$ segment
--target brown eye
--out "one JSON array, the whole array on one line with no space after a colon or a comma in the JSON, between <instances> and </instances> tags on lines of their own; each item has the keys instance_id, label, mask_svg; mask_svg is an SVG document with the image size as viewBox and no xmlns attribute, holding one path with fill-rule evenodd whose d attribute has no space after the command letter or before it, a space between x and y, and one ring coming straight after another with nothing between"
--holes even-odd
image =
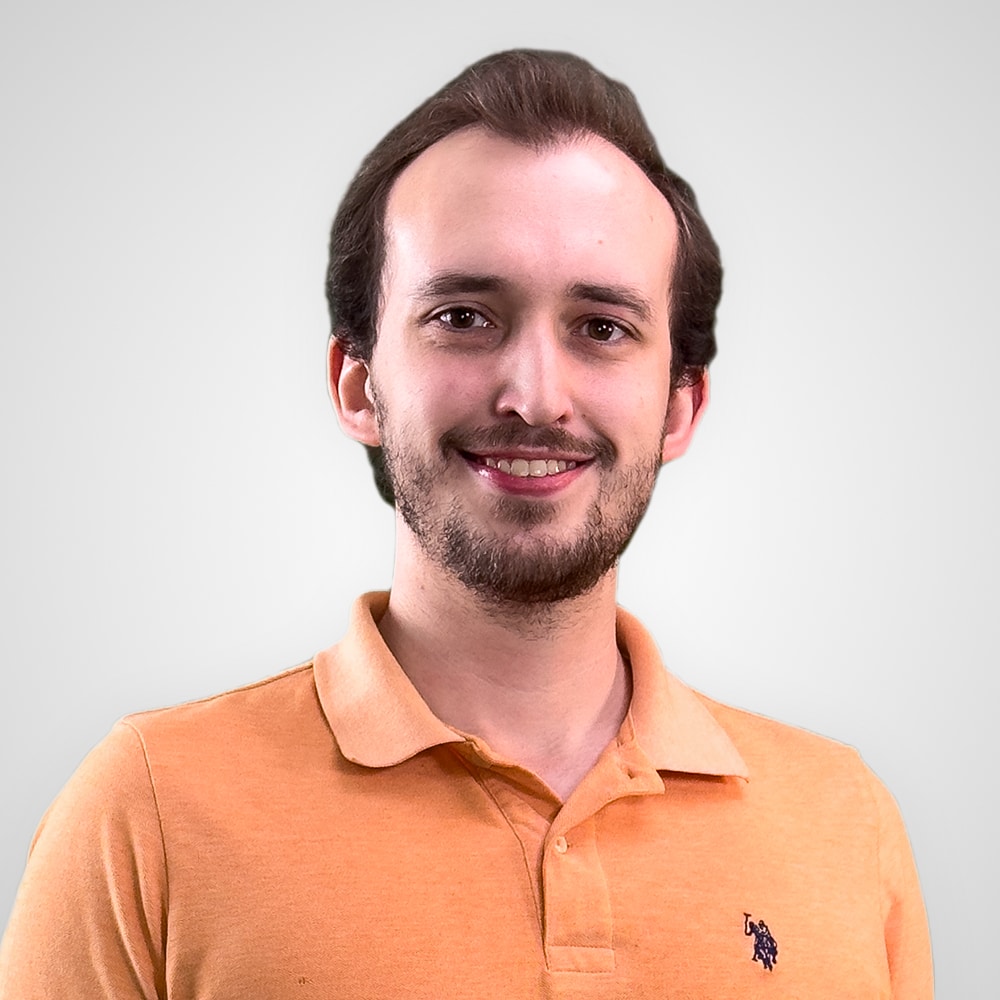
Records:
<instances>
[{"instance_id":1,"label":"brown eye","mask_svg":"<svg viewBox=\"0 0 1000 1000\"><path fill-rule=\"evenodd\" d=\"M462 307L453 307L438 313L436 317L439 322L455 330L467 330L484 327L490 325L488 320L478 311L470 308Z\"/></svg>"},{"instance_id":2,"label":"brown eye","mask_svg":"<svg viewBox=\"0 0 1000 1000\"><path fill-rule=\"evenodd\" d=\"M590 339L600 342L615 342L622 339L627 333L620 324L609 319L603 318L596 318L588 321L585 325L585 333Z\"/></svg>"}]
</instances>

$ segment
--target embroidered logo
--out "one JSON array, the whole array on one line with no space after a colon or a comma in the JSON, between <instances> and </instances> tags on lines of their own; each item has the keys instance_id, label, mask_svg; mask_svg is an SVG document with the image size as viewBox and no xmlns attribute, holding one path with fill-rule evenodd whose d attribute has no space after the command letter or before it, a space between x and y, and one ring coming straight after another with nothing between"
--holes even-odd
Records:
<instances>
[{"instance_id":1,"label":"embroidered logo","mask_svg":"<svg viewBox=\"0 0 1000 1000\"><path fill-rule=\"evenodd\" d=\"M754 962L761 962L767 971L772 971L777 960L778 948L777 943L771 934L767 924L762 920L755 922L750 919L751 914L744 912L744 935L754 937L754 949L752 958Z\"/></svg>"}]
</instances>

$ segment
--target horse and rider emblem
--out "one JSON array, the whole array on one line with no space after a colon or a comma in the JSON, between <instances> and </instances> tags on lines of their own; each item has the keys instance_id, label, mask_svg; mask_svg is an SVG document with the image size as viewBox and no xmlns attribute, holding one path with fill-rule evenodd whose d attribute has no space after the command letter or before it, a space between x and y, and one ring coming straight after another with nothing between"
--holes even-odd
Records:
<instances>
[{"instance_id":1,"label":"horse and rider emblem","mask_svg":"<svg viewBox=\"0 0 1000 1000\"><path fill-rule=\"evenodd\" d=\"M751 920L751 914L744 912L744 935L754 937L753 961L762 963L766 970L772 971L777 960L778 946L767 925L763 920L755 921Z\"/></svg>"}]
</instances>

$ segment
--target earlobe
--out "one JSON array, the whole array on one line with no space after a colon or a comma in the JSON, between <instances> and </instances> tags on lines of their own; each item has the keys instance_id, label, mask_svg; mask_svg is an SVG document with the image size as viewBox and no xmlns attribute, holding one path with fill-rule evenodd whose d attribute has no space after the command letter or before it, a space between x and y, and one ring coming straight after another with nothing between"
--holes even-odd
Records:
<instances>
[{"instance_id":1,"label":"earlobe","mask_svg":"<svg viewBox=\"0 0 1000 1000\"><path fill-rule=\"evenodd\" d=\"M328 347L328 390L342 428L348 436L366 445L379 446L380 441L368 363L346 355L336 336L331 336Z\"/></svg>"},{"instance_id":2,"label":"earlobe","mask_svg":"<svg viewBox=\"0 0 1000 1000\"><path fill-rule=\"evenodd\" d=\"M661 462L665 464L682 456L686 451L708 402L709 396L709 381L707 368L696 374L673 390L667 412L661 458Z\"/></svg>"}]
</instances>

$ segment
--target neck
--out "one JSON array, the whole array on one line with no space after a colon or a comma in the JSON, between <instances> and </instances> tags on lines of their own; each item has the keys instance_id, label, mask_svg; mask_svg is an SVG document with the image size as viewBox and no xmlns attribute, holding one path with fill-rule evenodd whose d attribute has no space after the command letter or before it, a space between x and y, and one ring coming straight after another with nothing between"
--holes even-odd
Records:
<instances>
[{"instance_id":1,"label":"neck","mask_svg":"<svg viewBox=\"0 0 1000 1000\"><path fill-rule=\"evenodd\" d=\"M615 569L608 572L591 591L568 600L542 605L501 606L486 602L429 559L418 546L399 544L389 606L379 625L384 640L425 701L440 719L457 730L482 738L498 756L532 771L564 800L617 733L631 700L630 677L616 645Z\"/></svg>"}]
</instances>

